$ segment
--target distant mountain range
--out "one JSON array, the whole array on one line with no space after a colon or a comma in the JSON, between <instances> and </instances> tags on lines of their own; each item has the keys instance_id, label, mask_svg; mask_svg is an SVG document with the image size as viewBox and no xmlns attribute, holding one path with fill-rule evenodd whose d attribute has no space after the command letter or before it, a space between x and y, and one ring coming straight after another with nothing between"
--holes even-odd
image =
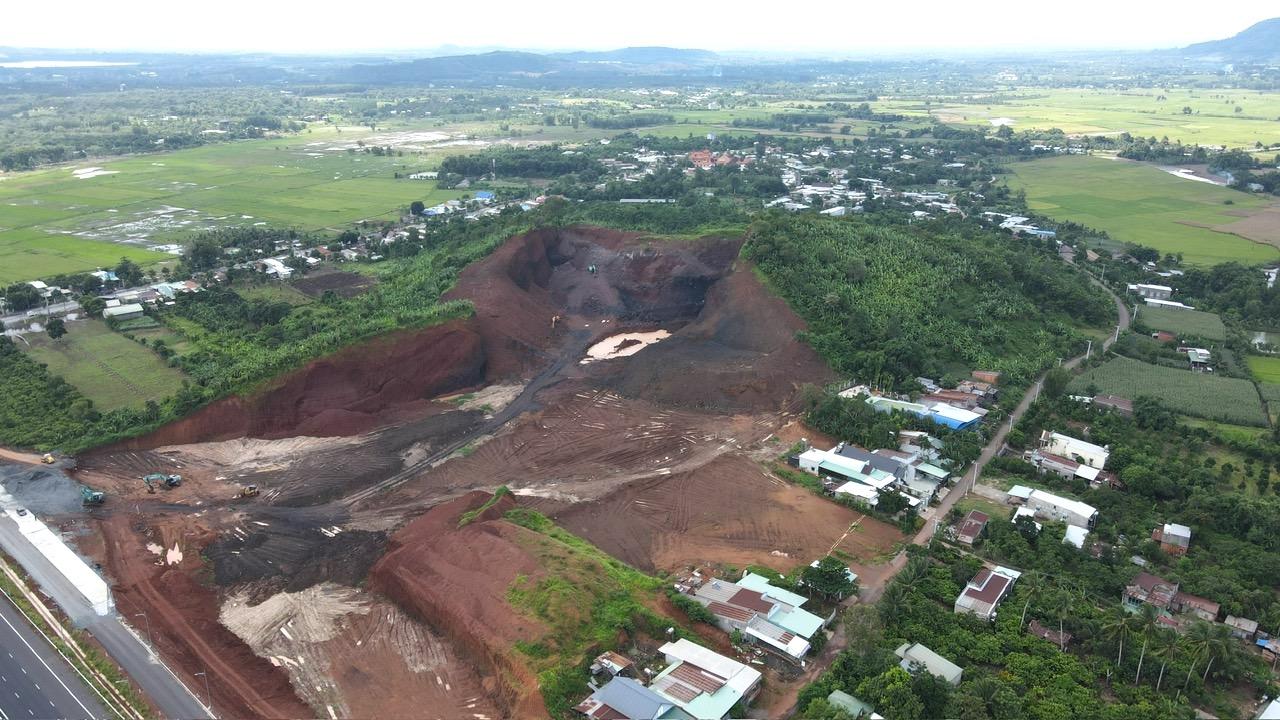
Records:
<instances>
[{"instance_id":1,"label":"distant mountain range","mask_svg":"<svg viewBox=\"0 0 1280 720\"><path fill-rule=\"evenodd\" d=\"M609 51L585 51L545 54L520 51L498 51L424 58L405 62L354 65L350 70L350 79L362 82L434 82L496 80L503 78L556 77L562 79L579 79L609 75L632 75L636 76L682 74L707 75L719 60L719 55L706 50L659 47L630 47Z\"/></svg>"},{"instance_id":2,"label":"distant mountain range","mask_svg":"<svg viewBox=\"0 0 1280 720\"><path fill-rule=\"evenodd\" d=\"M1280 63L1280 18L1274 18L1257 23L1231 38L1195 44L1182 49L1179 54L1192 58L1225 62Z\"/></svg>"}]
</instances>

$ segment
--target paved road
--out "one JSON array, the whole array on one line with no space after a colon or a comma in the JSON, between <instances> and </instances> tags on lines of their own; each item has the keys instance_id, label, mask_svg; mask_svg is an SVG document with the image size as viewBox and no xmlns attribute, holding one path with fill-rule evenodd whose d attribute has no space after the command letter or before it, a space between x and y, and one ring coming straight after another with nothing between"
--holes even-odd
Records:
<instances>
[{"instance_id":1,"label":"paved road","mask_svg":"<svg viewBox=\"0 0 1280 720\"><path fill-rule=\"evenodd\" d=\"M28 720L32 718L105 718L109 716L94 694L49 643L29 625L26 619L7 598L0 597L0 717L9 720Z\"/></svg>"},{"instance_id":2,"label":"paved road","mask_svg":"<svg viewBox=\"0 0 1280 720\"><path fill-rule=\"evenodd\" d=\"M88 630L111 656L132 678L166 718L213 718L212 714L200 701L150 650L116 615L98 616L72 584L33 547L8 515L0 513L0 546L23 567L38 586L58 604L68 618L77 626Z\"/></svg>"},{"instance_id":3,"label":"paved road","mask_svg":"<svg viewBox=\"0 0 1280 720\"><path fill-rule=\"evenodd\" d=\"M1000 424L990 441L984 448L972 470L953 487L912 541L916 545L928 545L939 525L957 502L974 489L984 467L1002 450L1011 424L1006 420ZM877 601L883 592L884 588L906 564L907 554L903 552L895 556L884 573L879 573L869 582L863 578L859 600L868 603ZM1125 303L1094 277L1089 276L1090 282L1105 291L1115 305L1118 317L1116 331L1104 341L1100 350L1095 348L1095 352L1103 352L1112 345L1119 333L1128 329L1131 322L1130 311ZM1045 376L1041 375L1027 392L1011 414L1012 424L1016 425L1039 394ZM1083 353L1063 363L1063 368L1074 369L1086 358Z\"/></svg>"}]
</instances>

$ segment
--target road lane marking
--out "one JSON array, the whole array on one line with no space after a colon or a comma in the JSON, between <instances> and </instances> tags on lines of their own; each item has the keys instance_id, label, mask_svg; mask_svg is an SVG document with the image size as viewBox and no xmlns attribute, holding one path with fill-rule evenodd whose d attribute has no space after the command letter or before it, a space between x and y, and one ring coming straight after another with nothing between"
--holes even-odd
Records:
<instances>
[{"instance_id":1,"label":"road lane marking","mask_svg":"<svg viewBox=\"0 0 1280 720\"><path fill-rule=\"evenodd\" d=\"M67 693L84 711L88 717L93 717L93 712L88 708L81 701L71 690L61 678L44 660L19 632L15 626L4 615L0 614L0 619L9 627L11 631L36 658L46 669L52 677L54 677Z\"/></svg>"}]
</instances>

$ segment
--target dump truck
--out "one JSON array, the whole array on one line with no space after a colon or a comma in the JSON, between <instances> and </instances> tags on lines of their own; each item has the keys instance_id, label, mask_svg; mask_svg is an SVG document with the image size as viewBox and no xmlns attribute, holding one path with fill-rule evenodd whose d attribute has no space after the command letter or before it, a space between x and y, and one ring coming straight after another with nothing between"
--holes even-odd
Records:
<instances>
[{"instance_id":1,"label":"dump truck","mask_svg":"<svg viewBox=\"0 0 1280 720\"><path fill-rule=\"evenodd\" d=\"M94 490L82 484L80 488L83 504L88 505L100 505L104 503L106 497L103 492Z\"/></svg>"}]
</instances>

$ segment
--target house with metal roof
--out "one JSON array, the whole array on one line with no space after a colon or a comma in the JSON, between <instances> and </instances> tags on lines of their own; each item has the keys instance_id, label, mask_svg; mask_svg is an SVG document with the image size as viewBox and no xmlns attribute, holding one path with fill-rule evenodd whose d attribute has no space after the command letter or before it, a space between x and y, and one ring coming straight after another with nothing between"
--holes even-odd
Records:
<instances>
[{"instance_id":1,"label":"house with metal roof","mask_svg":"<svg viewBox=\"0 0 1280 720\"><path fill-rule=\"evenodd\" d=\"M833 690L827 698L829 704L843 709L855 720L860 720L864 717L868 720L883 720L883 716L875 712L871 705L840 690Z\"/></svg>"},{"instance_id":2,"label":"house with metal roof","mask_svg":"<svg viewBox=\"0 0 1280 720\"><path fill-rule=\"evenodd\" d=\"M968 613L989 621L994 619L998 606L1011 590L1015 582L1021 576L1020 572L1003 566L999 566L993 569L982 568L969 582L954 603L954 613Z\"/></svg>"},{"instance_id":3,"label":"house with metal roof","mask_svg":"<svg viewBox=\"0 0 1280 720\"><path fill-rule=\"evenodd\" d=\"M1192 531L1188 526L1166 522L1162 527L1154 529L1151 536L1153 541L1159 543L1162 551L1170 555L1179 556L1183 555L1188 551L1192 536Z\"/></svg>"},{"instance_id":4,"label":"house with metal roof","mask_svg":"<svg viewBox=\"0 0 1280 720\"><path fill-rule=\"evenodd\" d=\"M1159 609L1169 609L1178 590L1178 584L1145 572L1141 572L1126 586L1122 597L1123 603L1129 610L1136 610L1143 604L1149 604Z\"/></svg>"},{"instance_id":5,"label":"house with metal roof","mask_svg":"<svg viewBox=\"0 0 1280 720\"><path fill-rule=\"evenodd\" d=\"M1059 433L1046 430L1042 434L1040 440L1041 449L1045 452L1060 456L1099 470L1104 470L1110 453L1108 448Z\"/></svg>"},{"instance_id":6,"label":"house with metal roof","mask_svg":"<svg viewBox=\"0 0 1280 720\"><path fill-rule=\"evenodd\" d=\"M940 678L954 686L958 686L962 680L963 669L920 643L904 643L895 650L895 654L901 658L900 666L909 672L913 672L917 668L922 668L926 671Z\"/></svg>"},{"instance_id":7,"label":"house with metal roof","mask_svg":"<svg viewBox=\"0 0 1280 720\"><path fill-rule=\"evenodd\" d=\"M954 537L961 543L972 546L985 528L990 519L987 514L977 510L971 510L953 529Z\"/></svg>"},{"instance_id":8,"label":"house with metal roof","mask_svg":"<svg viewBox=\"0 0 1280 720\"><path fill-rule=\"evenodd\" d=\"M717 617L717 625L727 632L737 630L752 641L794 662L799 662L810 649L810 640L825 624L822 618L799 608L806 598L770 585L765 578L749 573L745 585L717 579L705 583L694 591L693 597Z\"/></svg>"},{"instance_id":9,"label":"house with metal roof","mask_svg":"<svg viewBox=\"0 0 1280 720\"><path fill-rule=\"evenodd\" d=\"M689 715L700 720L718 720L726 717L739 702L746 704L757 694L761 686L761 672L682 638L675 642L664 644L660 650L670 665L656 676L649 686L651 690L672 702Z\"/></svg>"},{"instance_id":10,"label":"house with metal roof","mask_svg":"<svg viewBox=\"0 0 1280 720\"><path fill-rule=\"evenodd\" d=\"M1007 493L1010 498L1022 500L1025 508L1030 509L1038 517L1092 529L1097 519L1097 509L1081 501L1066 498L1041 490L1018 485L1011 488Z\"/></svg>"},{"instance_id":11,"label":"house with metal roof","mask_svg":"<svg viewBox=\"0 0 1280 720\"><path fill-rule=\"evenodd\" d=\"M637 681L627 677L615 677L595 691L574 708L577 712L596 720L694 720L694 716L682 708L674 701L646 687Z\"/></svg>"},{"instance_id":12,"label":"house with metal roof","mask_svg":"<svg viewBox=\"0 0 1280 720\"><path fill-rule=\"evenodd\" d=\"M1232 636L1242 640L1251 641L1257 635L1258 625L1256 621L1246 618L1228 615L1224 622L1229 629Z\"/></svg>"}]
</instances>

